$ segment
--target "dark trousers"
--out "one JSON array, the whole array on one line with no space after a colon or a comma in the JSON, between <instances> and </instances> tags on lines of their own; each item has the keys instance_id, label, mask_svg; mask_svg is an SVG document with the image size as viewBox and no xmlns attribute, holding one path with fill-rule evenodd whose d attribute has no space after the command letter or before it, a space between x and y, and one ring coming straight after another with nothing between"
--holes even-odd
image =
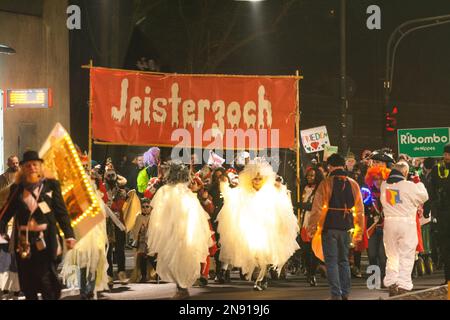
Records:
<instances>
[{"instance_id":1,"label":"dark trousers","mask_svg":"<svg viewBox=\"0 0 450 320\"><path fill-rule=\"evenodd\" d=\"M444 268L444 273L446 281L450 281L450 221L447 217L447 219L438 219L438 238L440 250ZM446 212L442 212L442 216L444 214L450 215L450 213Z\"/></svg>"},{"instance_id":2,"label":"dark trousers","mask_svg":"<svg viewBox=\"0 0 450 320\"><path fill-rule=\"evenodd\" d=\"M436 223L432 223L431 226L431 257L436 266L439 267L442 263L441 251L440 246L440 240L438 231Z\"/></svg>"},{"instance_id":3,"label":"dark trousers","mask_svg":"<svg viewBox=\"0 0 450 320\"><path fill-rule=\"evenodd\" d=\"M138 255L140 271L141 273L141 280L145 280L147 277L147 264L148 258L147 260L147 255L143 254L139 255Z\"/></svg>"},{"instance_id":4,"label":"dark trousers","mask_svg":"<svg viewBox=\"0 0 450 320\"><path fill-rule=\"evenodd\" d=\"M361 268L361 258L362 252L360 251L353 250L352 249L353 259L354 266L360 270Z\"/></svg>"},{"instance_id":5,"label":"dark trousers","mask_svg":"<svg viewBox=\"0 0 450 320\"><path fill-rule=\"evenodd\" d=\"M351 288L351 276L348 255L350 244L350 238L347 231L341 230L330 229L322 232L322 245L326 268L327 268L327 279L330 286L332 296L335 297L348 296Z\"/></svg>"},{"instance_id":6,"label":"dark trousers","mask_svg":"<svg viewBox=\"0 0 450 320\"><path fill-rule=\"evenodd\" d=\"M383 229L380 227L376 227L375 231L369 240L368 251L369 265L379 265L381 273L381 278L384 279L386 266L387 257L386 257L383 239Z\"/></svg>"},{"instance_id":7,"label":"dark trousers","mask_svg":"<svg viewBox=\"0 0 450 320\"><path fill-rule=\"evenodd\" d=\"M61 294L61 285L58 280L56 270L56 265L47 249L42 251L38 251L31 245L31 257L28 259L23 259L16 255L18 266L18 273L21 290L24 294L27 300L37 300L39 291L41 293L44 300L56 300L60 298Z\"/></svg>"},{"instance_id":8,"label":"dark trousers","mask_svg":"<svg viewBox=\"0 0 450 320\"><path fill-rule=\"evenodd\" d=\"M107 254L107 259L109 266L107 272L108 276L113 277L113 249L117 262L118 268L118 272L125 271L125 249L126 235L125 231L121 231L117 226L113 226L115 227L115 243L109 246Z\"/></svg>"},{"instance_id":9,"label":"dark trousers","mask_svg":"<svg viewBox=\"0 0 450 320\"><path fill-rule=\"evenodd\" d=\"M302 249L303 260L305 263L305 268L309 276L315 276L316 270L319 263L319 262L318 258L314 255L314 253L312 249L311 242L303 242L303 251Z\"/></svg>"},{"instance_id":10,"label":"dark trousers","mask_svg":"<svg viewBox=\"0 0 450 320\"><path fill-rule=\"evenodd\" d=\"M94 296L94 292L96 280L96 276L95 274L93 278L91 278L93 275L89 273L88 275L88 272L87 268L81 268L80 271L80 296L83 298L91 298Z\"/></svg>"},{"instance_id":11,"label":"dark trousers","mask_svg":"<svg viewBox=\"0 0 450 320\"><path fill-rule=\"evenodd\" d=\"M147 268L149 262L155 271L156 269L156 257L154 256L149 256L145 254L138 254L137 256L139 269L141 273L142 279L140 280L146 280L147 278Z\"/></svg>"}]
</instances>

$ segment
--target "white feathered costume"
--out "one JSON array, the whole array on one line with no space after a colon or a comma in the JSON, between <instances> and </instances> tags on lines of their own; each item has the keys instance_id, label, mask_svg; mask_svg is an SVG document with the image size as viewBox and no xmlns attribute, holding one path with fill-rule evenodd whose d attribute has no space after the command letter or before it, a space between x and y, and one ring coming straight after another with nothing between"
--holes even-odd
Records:
<instances>
[{"instance_id":1,"label":"white feathered costume","mask_svg":"<svg viewBox=\"0 0 450 320\"><path fill-rule=\"evenodd\" d=\"M242 268L242 272L249 277L257 266L263 269L268 265L273 265L279 272L292 254L299 248L296 238L299 230L289 194L285 186L275 187L275 181L276 175L269 163L262 159L258 158L249 163L239 175L239 186L235 188L230 188L227 183L222 183L221 187L224 199L224 205L217 218L221 244L220 259L223 263L227 263ZM263 179L263 185L258 191L253 187L252 180L259 174Z\"/></svg>"},{"instance_id":2,"label":"white feathered costume","mask_svg":"<svg viewBox=\"0 0 450 320\"><path fill-rule=\"evenodd\" d=\"M67 287L72 288L80 287L79 270L87 267L86 280L93 280L95 276L95 284L94 293L95 297L99 291L108 290L108 280L107 271L108 267L107 256L107 250L108 240L106 232L106 220L104 219L94 227L82 238L78 241L73 249L68 251L64 258L61 273L63 280ZM97 195L97 198L101 206L101 210L100 214L106 215L106 206L102 199L102 194L96 187L94 183L91 184Z\"/></svg>"},{"instance_id":3,"label":"white feathered costume","mask_svg":"<svg viewBox=\"0 0 450 320\"><path fill-rule=\"evenodd\" d=\"M157 254L157 273L163 281L174 282L181 288L189 288L200 276L200 264L205 262L209 252L208 248L212 245L211 232L208 221L209 216L202 207L196 195L188 188L189 176L188 170L183 164L171 163L165 169L165 185L158 189L151 203L152 211L149 222L148 233L148 241L149 255Z\"/></svg>"}]
</instances>

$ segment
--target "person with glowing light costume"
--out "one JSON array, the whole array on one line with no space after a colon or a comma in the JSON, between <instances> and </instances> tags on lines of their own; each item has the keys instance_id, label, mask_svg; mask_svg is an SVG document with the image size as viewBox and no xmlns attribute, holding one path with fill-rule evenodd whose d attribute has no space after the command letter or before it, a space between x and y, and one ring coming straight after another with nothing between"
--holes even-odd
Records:
<instances>
[{"instance_id":1,"label":"person with glowing light costume","mask_svg":"<svg viewBox=\"0 0 450 320\"><path fill-rule=\"evenodd\" d=\"M321 182L316 192L307 228L308 234L312 238L312 247L316 256L326 263L327 277L330 286L331 300L348 300L351 288L351 276L348 258L349 249L351 241L356 247L362 239L364 222L364 210L360 188L356 181L348 177L344 169L345 160L341 155L334 153L327 160L327 165L330 172L329 176ZM351 232L353 239L349 239Z\"/></svg>"},{"instance_id":2,"label":"person with glowing light costume","mask_svg":"<svg viewBox=\"0 0 450 320\"><path fill-rule=\"evenodd\" d=\"M177 292L174 298L181 299L189 296L188 287L192 286L200 276L200 264L206 262L206 258L209 254L209 248L212 244L208 213L203 209L196 195L188 187L190 176L189 168L183 164L171 161L162 166L164 174L163 178L165 185L158 189L151 202L152 212L149 220L148 233L148 247L149 255L157 254L156 272L163 281L173 282L177 283Z\"/></svg>"},{"instance_id":3,"label":"person with glowing light costume","mask_svg":"<svg viewBox=\"0 0 450 320\"><path fill-rule=\"evenodd\" d=\"M221 187L224 200L224 205L217 218L218 224L218 231L221 235L220 242L221 246L220 259L223 263L227 263L242 268L242 272L248 279L256 267L260 270L253 289L260 291L267 288L267 273L268 265L272 265L279 273L291 255L299 248L296 238L299 232L297 220L293 212L292 203L285 186L276 186L276 175L269 163L259 157L248 163L239 176L239 185L231 189L226 182L222 182Z\"/></svg>"}]
</instances>

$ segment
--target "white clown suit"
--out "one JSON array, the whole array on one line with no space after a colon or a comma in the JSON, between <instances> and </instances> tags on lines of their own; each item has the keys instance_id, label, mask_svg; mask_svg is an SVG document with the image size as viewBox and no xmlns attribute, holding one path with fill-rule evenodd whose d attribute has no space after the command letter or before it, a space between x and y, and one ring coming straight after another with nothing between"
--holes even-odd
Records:
<instances>
[{"instance_id":1,"label":"white clown suit","mask_svg":"<svg viewBox=\"0 0 450 320\"><path fill-rule=\"evenodd\" d=\"M388 180L382 183L381 188L381 201L383 208L385 217L384 224L384 235L383 239L387 258L386 275L384 279L384 284L388 287L395 286L406 291L412 290L413 286L411 275L414 265L416 248L418 243L418 238L416 221L416 217L418 206L428 200L428 193L423 183L414 183L406 180L399 171L393 170Z\"/></svg>"}]
</instances>

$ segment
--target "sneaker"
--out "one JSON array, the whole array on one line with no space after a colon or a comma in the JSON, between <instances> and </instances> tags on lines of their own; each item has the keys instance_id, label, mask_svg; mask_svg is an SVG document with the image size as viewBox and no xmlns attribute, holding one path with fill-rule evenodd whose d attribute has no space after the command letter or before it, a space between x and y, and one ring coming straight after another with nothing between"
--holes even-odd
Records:
<instances>
[{"instance_id":1,"label":"sneaker","mask_svg":"<svg viewBox=\"0 0 450 320\"><path fill-rule=\"evenodd\" d=\"M308 275L308 282L311 287L316 287L317 285L316 277L314 276L309 277Z\"/></svg>"},{"instance_id":2,"label":"sneaker","mask_svg":"<svg viewBox=\"0 0 450 320\"><path fill-rule=\"evenodd\" d=\"M396 284L395 284L393 285L392 285L388 287L389 291L389 297L392 297L398 295L398 288Z\"/></svg>"},{"instance_id":3,"label":"sneaker","mask_svg":"<svg viewBox=\"0 0 450 320\"><path fill-rule=\"evenodd\" d=\"M122 271L118 273L118 277L121 284L124 285L125 285L129 283L129 279L127 279L126 274L124 271Z\"/></svg>"},{"instance_id":4,"label":"sneaker","mask_svg":"<svg viewBox=\"0 0 450 320\"><path fill-rule=\"evenodd\" d=\"M262 282L256 282L254 285L253 289L256 291L263 291L264 289L261 283Z\"/></svg>"},{"instance_id":5,"label":"sneaker","mask_svg":"<svg viewBox=\"0 0 450 320\"><path fill-rule=\"evenodd\" d=\"M351 272L353 277L358 278L362 278L362 275L359 268L355 267L353 267Z\"/></svg>"},{"instance_id":6,"label":"sneaker","mask_svg":"<svg viewBox=\"0 0 450 320\"><path fill-rule=\"evenodd\" d=\"M188 289L184 288L177 288L177 292L176 293L172 298L173 299L180 300L189 298L190 296Z\"/></svg>"}]
</instances>

